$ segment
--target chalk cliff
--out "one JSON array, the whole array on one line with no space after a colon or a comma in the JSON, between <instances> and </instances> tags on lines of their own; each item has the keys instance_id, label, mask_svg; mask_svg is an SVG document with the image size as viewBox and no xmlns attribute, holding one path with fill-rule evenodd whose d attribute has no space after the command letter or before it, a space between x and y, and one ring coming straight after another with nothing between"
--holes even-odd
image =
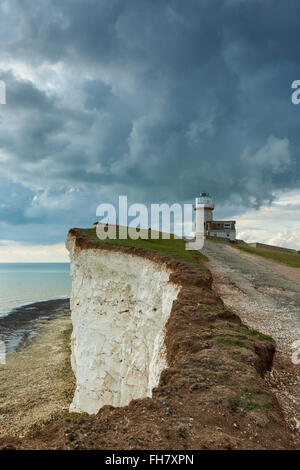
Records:
<instances>
[{"instance_id":1,"label":"chalk cliff","mask_svg":"<svg viewBox=\"0 0 300 470\"><path fill-rule=\"evenodd\" d=\"M94 249L82 249L76 245L74 236L68 235L67 244L71 261L72 289L71 305L73 329L71 344L72 352L71 361L77 384L73 401L69 411L95 413L104 405L125 406L133 399L152 396L152 389L158 386L161 373L167 366L164 341L165 333L165 326L170 314L173 302L180 290L179 285L169 281L171 270L164 264L132 254L115 251Z\"/></svg>"}]
</instances>

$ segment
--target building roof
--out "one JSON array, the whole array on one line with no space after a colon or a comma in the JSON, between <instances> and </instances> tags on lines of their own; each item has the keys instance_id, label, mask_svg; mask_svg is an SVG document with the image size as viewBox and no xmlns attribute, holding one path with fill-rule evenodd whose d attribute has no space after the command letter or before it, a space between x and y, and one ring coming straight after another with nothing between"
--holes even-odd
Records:
<instances>
[{"instance_id":1,"label":"building roof","mask_svg":"<svg viewBox=\"0 0 300 470\"><path fill-rule=\"evenodd\" d=\"M210 220L212 221L208 221L208 223L236 223L236 221L234 220Z\"/></svg>"}]
</instances>

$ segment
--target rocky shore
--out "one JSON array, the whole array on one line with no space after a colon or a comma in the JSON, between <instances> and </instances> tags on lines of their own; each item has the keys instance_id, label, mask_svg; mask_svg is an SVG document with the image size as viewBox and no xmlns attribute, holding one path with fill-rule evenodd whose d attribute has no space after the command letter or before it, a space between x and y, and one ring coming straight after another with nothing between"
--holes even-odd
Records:
<instances>
[{"instance_id":1,"label":"rocky shore","mask_svg":"<svg viewBox=\"0 0 300 470\"><path fill-rule=\"evenodd\" d=\"M18 338L18 347L16 352L6 354L6 364L0 365L0 444L8 439L21 437L30 431L36 431L60 416L68 408L73 395L74 387L74 380L70 365L70 359L69 340L71 332L71 320L68 300L56 300L34 304L22 314L21 308L11 315L0 321L2 335L4 335L4 326L11 345L17 343L13 338Z\"/></svg>"}]
</instances>

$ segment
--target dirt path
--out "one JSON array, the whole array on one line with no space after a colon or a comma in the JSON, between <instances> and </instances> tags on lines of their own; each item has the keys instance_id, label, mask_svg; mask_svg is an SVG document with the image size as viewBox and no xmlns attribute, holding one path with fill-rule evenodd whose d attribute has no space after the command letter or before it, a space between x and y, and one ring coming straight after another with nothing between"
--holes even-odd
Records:
<instances>
[{"instance_id":1,"label":"dirt path","mask_svg":"<svg viewBox=\"0 0 300 470\"><path fill-rule=\"evenodd\" d=\"M61 414L63 410L68 408L73 391L73 378L69 363L69 354L68 345L71 328L71 322L69 309L64 309L55 317L48 320L39 319L38 333L29 345L19 352L6 355L6 365L0 365L0 438L10 436L24 436L28 430L38 429Z\"/></svg>"},{"instance_id":2,"label":"dirt path","mask_svg":"<svg viewBox=\"0 0 300 470\"><path fill-rule=\"evenodd\" d=\"M238 314L246 325L273 337L277 344L277 355L272 372L266 378L278 398L290 427L299 431L300 421L300 365L293 364L292 355L295 350L292 347L293 342L300 339L300 269L287 267L278 263L267 260L258 256L245 253L224 244L218 244L206 241L203 251L210 259L208 265L214 275L214 287L227 307Z\"/></svg>"}]
</instances>

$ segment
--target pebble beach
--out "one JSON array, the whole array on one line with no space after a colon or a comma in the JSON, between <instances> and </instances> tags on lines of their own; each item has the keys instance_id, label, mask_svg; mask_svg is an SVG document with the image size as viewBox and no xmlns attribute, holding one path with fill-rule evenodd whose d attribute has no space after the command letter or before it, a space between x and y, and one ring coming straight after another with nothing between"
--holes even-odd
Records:
<instances>
[{"instance_id":1,"label":"pebble beach","mask_svg":"<svg viewBox=\"0 0 300 470\"><path fill-rule=\"evenodd\" d=\"M70 314L69 301L64 299L37 303L29 307L22 308L0 321L0 329L3 339L4 335L8 344L8 351L5 364L0 364L0 439L10 436L23 436L29 431L36 430L55 419L68 409L74 390L74 377L70 365L70 337L72 328Z\"/></svg>"}]
</instances>

